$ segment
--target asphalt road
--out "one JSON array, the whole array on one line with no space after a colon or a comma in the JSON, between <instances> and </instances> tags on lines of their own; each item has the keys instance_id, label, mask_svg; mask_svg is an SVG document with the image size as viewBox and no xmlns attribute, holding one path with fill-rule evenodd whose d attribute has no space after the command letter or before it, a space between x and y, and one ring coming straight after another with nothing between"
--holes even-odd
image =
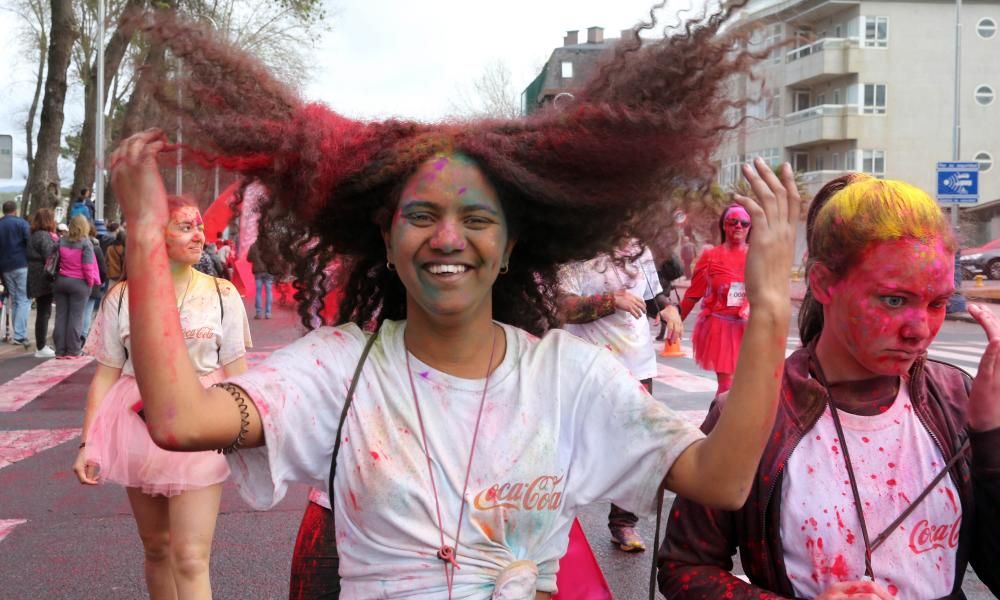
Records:
<instances>
[{"instance_id":1,"label":"asphalt road","mask_svg":"<svg viewBox=\"0 0 1000 600\"><path fill-rule=\"evenodd\" d=\"M82 487L69 470L75 454L86 388L95 367L89 363L70 375L44 371L64 361L45 361L6 352L0 360L0 600L71 599L131 599L145 597L142 575L142 550L123 490L114 486ZM292 546L306 498L306 489L295 487L275 510L264 513L252 512L237 496L232 485L227 483L213 549L212 572L214 594L217 599L273 599L285 598ZM580 516L591 545L616 598L635 599L646 598L651 554L625 555L609 543L606 526L607 506L594 506ZM697 420L707 408L714 388L713 376L700 371L689 358L660 359L665 375L653 385L657 399ZM934 351L970 370L975 368L984 338L977 325L948 322L936 342ZM272 321L251 321L258 352L269 352L301 335L295 315L279 309ZM970 573L965 588L970 600L993 597ZM652 523L643 521L639 528L650 545L653 537ZM19 400L14 386L44 391ZM798 344L794 331L789 332L789 349ZM609 447L625 440L609 440Z\"/></svg>"}]
</instances>

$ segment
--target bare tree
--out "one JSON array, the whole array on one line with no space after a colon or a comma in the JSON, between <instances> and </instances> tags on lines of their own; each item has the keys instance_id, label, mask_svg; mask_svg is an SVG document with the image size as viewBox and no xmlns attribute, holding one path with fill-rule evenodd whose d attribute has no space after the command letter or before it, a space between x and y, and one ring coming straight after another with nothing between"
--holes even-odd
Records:
<instances>
[{"instance_id":1,"label":"bare tree","mask_svg":"<svg viewBox=\"0 0 1000 600\"><path fill-rule=\"evenodd\" d=\"M495 118L515 118L521 115L520 98L514 87L510 70L502 60L495 60L487 65L480 76L472 82L471 89L457 89L455 100L451 104L451 108L454 113L465 116Z\"/></svg>"},{"instance_id":2,"label":"bare tree","mask_svg":"<svg viewBox=\"0 0 1000 600\"><path fill-rule=\"evenodd\" d=\"M26 161L29 175L33 167L34 157L34 127L44 79L48 48L48 32L50 24L49 5L48 0L14 0L5 4L4 9L14 14L19 25L18 36L24 56L36 65L36 71L34 91L25 122ZM27 204L28 191L26 185L22 198L22 214Z\"/></svg>"},{"instance_id":3,"label":"bare tree","mask_svg":"<svg viewBox=\"0 0 1000 600\"><path fill-rule=\"evenodd\" d=\"M93 2L80 3L81 21L94 27L81 27L80 43L76 45L75 59L77 74L84 83L84 117L79 136L79 153L76 158L72 190L92 187L94 178L97 99L97 68L95 43L101 43L96 38L96 11L91 12ZM126 35L120 27L116 27L105 46L104 61L104 71L106 75L103 84L103 94L106 99L112 83L117 82L123 74L119 69L131 41L131 35ZM110 2L107 7L109 16L116 17L125 11L142 7L146 0L124 0L126 1Z\"/></svg>"},{"instance_id":4,"label":"bare tree","mask_svg":"<svg viewBox=\"0 0 1000 600\"><path fill-rule=\"evenodd\" d=\"M73 44L77 35L72 0L51 0L51 25L49 39L47 72L37 141L38 145L26 187L29 213L52 202L45 196L48 185L59 181L57 168L64 117L63 111L67 89L67 76Z\"/></svg>"}]
</instances>

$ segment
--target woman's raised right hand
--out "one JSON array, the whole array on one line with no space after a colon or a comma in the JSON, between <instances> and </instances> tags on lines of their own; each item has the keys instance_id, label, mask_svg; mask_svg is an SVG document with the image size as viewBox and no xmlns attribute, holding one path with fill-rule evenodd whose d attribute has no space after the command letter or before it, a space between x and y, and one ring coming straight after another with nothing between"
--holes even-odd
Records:
<instances>
[{"instance_id":1,"label":"woman's raised right hand","mask_svg":"<svg viewBox=\"0 0 1000 600\"><path fill-rule=\"evenodd\" d=\"M141 225L152 225L166 227L169 221L169 212L165 187L158 168L157 157L167 144L167 139L161 129L150 129L131 136L120 143L118 147L108 158L111 184L124 215L125 220L130 226Z\"/></svg>"},{"instance_id":2,"label":"woman's raised right hand","mask_svg":"<svg viewBox=\"0 0 1000 600\"><path fill-rule=\"evenodd\" d=\"M81 484L90 485L95 485L99 484L96 465L86 462L85 451L82 447L78 453L73 465L73 471L77 477Z\"/></svg>"}]
</instances>

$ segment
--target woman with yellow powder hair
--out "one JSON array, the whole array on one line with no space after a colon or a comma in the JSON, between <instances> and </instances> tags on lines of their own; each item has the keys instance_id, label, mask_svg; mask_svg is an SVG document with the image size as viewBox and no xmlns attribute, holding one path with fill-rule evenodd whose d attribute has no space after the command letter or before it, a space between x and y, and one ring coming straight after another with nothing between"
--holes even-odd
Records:
<instances>
[{"instance_id":1,"label":"woman with yellow powder hair","mask_svg":"<svg viewBox=\"0 0 1000 600\"><path fill-rule=\"evenodd\" d=\"M679 496L672 506L666 540L658 556L660 590L669 598L963 598L962 579L969 564L994 594L1000 593L1000 366L1000 322L991 311L972 305L970 310L990 339L975 379L955 367L928 359L926 351L942 324L953 285L954 235L937 205L924 192L907 184L853 173L828 183L815 198L808 214L808 291L798 317L803 347L786 359L777 416L747 502L737 511L711 509ZM732 558L738 547L749 584L731 574ZM718 400L701 428L711 432L726 401Z\"/></svg>"}]
</instances>

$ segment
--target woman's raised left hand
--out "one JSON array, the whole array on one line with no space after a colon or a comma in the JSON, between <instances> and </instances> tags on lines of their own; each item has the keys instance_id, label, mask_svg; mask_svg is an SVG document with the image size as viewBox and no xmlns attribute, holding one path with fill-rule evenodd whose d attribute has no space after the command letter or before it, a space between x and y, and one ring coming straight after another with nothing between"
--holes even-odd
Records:
<instances>
[{"instance_id":1,"label":"woman's raised left hand","mask_svg":"<svg viewBox=\"0 0 1000 600\"><path fill-rule=\"evenodd\" d=\"M801 202L791 167L788 163L782 164L780 180L765 161L757 157L751 165L743 165L742 172L754 195L754 199L740 195L734 195L735 200L748 211L751 217L752 234L750 238L745 270L747 300L753 311L781 308L790 312L790 278Z\"/></svg>"},{"instance_id":2,"label":"woman's raised left hand","mask_svg":"<svg viewBox=\"0 0 1000 600\"><path fill-rule=\"evenodd\" d=\"M988 431L1000 427L1000 319L991 310L971 303L968 308L969 312L983 328L987 336L988 344L981 358L977 374L972 384L968 414L970 427L976 431Z\"/></svg>"}]
</instances>

